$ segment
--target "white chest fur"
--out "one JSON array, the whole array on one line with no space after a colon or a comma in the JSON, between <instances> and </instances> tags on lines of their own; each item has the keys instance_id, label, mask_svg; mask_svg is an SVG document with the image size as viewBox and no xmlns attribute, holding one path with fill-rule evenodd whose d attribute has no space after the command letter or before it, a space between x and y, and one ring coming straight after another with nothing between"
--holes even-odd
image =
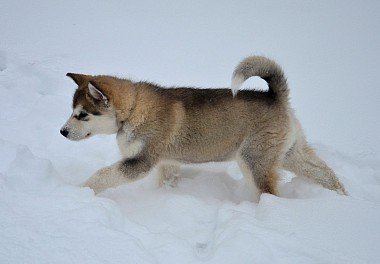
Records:
<instances>
[{"instance_id":1,"label":"white chest fur","mask_svg":"<svg viewBox=\"0 0 380 264\"><path fill-rule=\"evenodd\" d=\"M142 151L143 145L144 145L142 140L137 139L133 132L133 129L132 129L125 125L122 130L117 133L117 140L119 148L120 151L124 159L125 158L132 158L136 156Z\"/></svg>"}]
</instances>

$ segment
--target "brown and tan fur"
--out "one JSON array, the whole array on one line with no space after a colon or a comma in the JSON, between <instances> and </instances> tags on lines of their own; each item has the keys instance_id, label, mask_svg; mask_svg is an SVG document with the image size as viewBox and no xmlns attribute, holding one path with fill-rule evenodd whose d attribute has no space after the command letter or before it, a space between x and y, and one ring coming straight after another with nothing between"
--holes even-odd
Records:
<instances>
[{"instance_id":1,"label":"brown and tan fur","mask_svg":"<svg viewBox=\"0 0 380 264\"><path fill-rule=\"evenodd\" d=\"M73 101L74 112L60 132L71 140L80 140L94 134L105 133L116 133L122 159L118 162L100 170L83 184L98 193L109 187L113 187L142 178L155 166L160 165L161 182L170 181L174 184L178 180L178 164L236 160L247 180L256 185L261 192L277 194L278 170L283 168L291 171L298 175L307 177L327 188L345 194L344 188L330 168L317 157L306 141L301 128L288 103L288 90L286 80L280 67L274 62L264 57L253 56L246 59L238 65L233 75L232 90L221 89L166 88L147 82L138 82L107 76L94 76L68 73L78 85ZM259 76L267 81L269 90L265 92L255 91L237 91L241 84L251 76Z\"/></svg>"}]
</instances>

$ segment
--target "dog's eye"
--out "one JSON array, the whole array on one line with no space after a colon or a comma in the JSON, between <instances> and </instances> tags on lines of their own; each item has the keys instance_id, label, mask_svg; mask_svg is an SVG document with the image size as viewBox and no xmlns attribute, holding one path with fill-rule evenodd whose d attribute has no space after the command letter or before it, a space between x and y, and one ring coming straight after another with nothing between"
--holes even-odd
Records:
<instances>
[{"instance_id":1,"label":"dog's eye","mask_svg":"<svg viewBox=\"0 0 380 264\"><path fill-rule=\"evenodd\" d=\"M80 112L80 114L75 116L74 117L79 120L86 121L88 121L83 119L89 115L85 112Z\"/></svg>"},{"instance_id":2,"label":"dog's eye","mask_svg":"<svg viewBox=\"0 0 380 264\"><path fill-rule=\"evenodd\" d=\"M84 112L81 112L78 116L79 119L81 119L87 116L88 116L88 114Z\"/></svg>"}]
</instances>

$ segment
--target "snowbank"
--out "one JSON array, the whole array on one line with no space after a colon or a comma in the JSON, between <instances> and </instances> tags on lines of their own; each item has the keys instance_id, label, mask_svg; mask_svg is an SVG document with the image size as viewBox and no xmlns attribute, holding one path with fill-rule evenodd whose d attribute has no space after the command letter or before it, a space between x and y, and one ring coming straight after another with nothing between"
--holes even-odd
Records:
<instances>
[{"instance_id":1,"label":"snowbank","mask_svg":"<svg viewBox=\"0 0 380 264\"><path fill-rule=\"evenodd\" d=\"M231 164L227 164L235 179L211 166L206 166L199 170L187 167L183 169L184 178L177 189L160 189L146 182L108 190L97 198L89 188L80 188L64 183L49 160L38 158L25 146L18 146L1 140L2 158L0 185L0 263L7 263L161 263L194 263L198 262L219 263L376 263L380 256L377 249L380 242L380 203L378 198L362 196L357 198L354 191L351 198L342 196L295 178L282 184L281 191L291 198L281 198L270 195L263 195L259 202L249 202L253 198ZM345 178L345 182L358 181L365 186L372 176L367 173L363 179ZM346 161L338 157L335 161L344 167ZM350 165L357 169L361 167ZM149 177L154 178L154 173Z\"/></svg>"}]
</instances>

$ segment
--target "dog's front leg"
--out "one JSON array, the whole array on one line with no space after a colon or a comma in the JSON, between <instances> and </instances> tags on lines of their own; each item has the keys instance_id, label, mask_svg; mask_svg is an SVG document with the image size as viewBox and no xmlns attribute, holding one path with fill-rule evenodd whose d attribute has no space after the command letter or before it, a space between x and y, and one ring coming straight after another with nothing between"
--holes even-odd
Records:
<instances>
[{"instance_id":1,"label":"dog's front leg","mask_svg":"<svg viewBox=\"0 0 380 264\"><path fill-rule=\"evenodd\" d=\"M142 178L146 176L154 165L155 164L153 160L149 158L143 156L141 157L136 157L123 160L106 167L99 170L85 182L82 186L85 187L89 187L94 190L95 194L97 194L108 188L115 187L125 183L131 182Z\"/></svg>"}]
</instances>

